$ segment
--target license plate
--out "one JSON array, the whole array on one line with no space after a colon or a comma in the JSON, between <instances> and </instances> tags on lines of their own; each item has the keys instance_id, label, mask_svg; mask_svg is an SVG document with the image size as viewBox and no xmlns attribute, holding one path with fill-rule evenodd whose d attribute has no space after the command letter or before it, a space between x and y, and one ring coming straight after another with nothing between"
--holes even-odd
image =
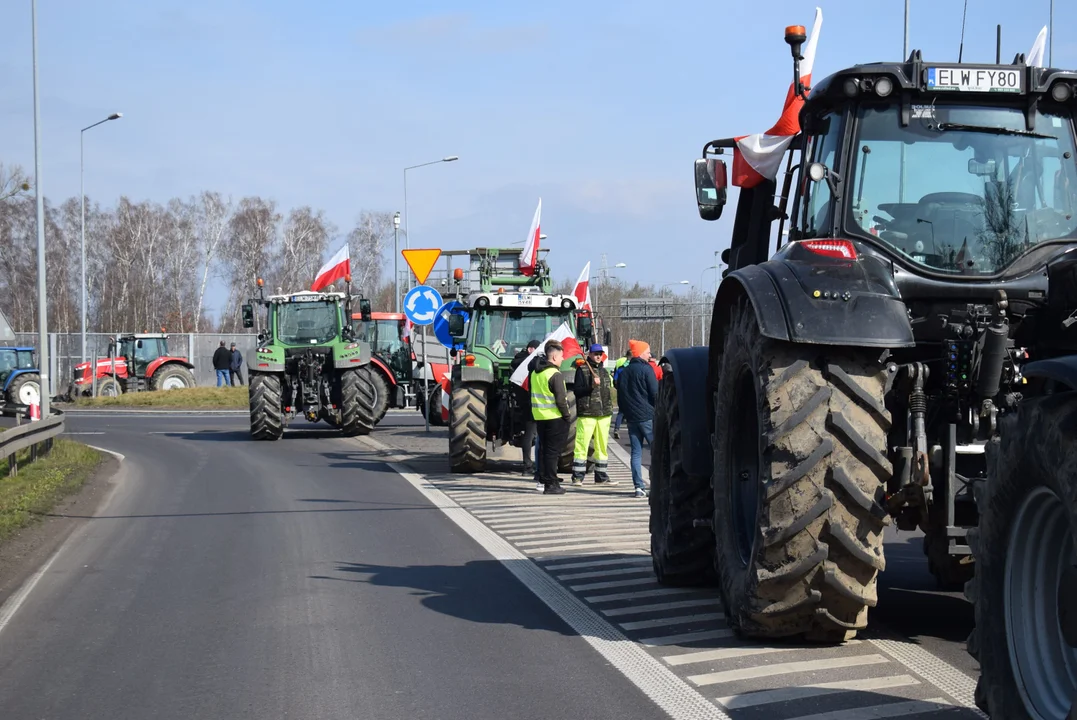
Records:
<instances>
[{"instance_id":1,"label":"license plate","mask_svg":"<svg viewBox=\"0 0 1077 720\"><path fill-rule=\"evenodd\" d=\"M530 295L518 294L517 296L519 304L524 305L533 305L533 299Z\"/></svg>"},{"instance_id":2,"label":"license plate","mask_svg":"<svg viewBox=\"0 0 1077 720\"><path fill-rule=\"evenodd\" d=\"M932 67L927 69L927 90L934 91L1021 93L1023 89L1022 73L1019 69L963 67Z\"/></svg>"}]
</instances>

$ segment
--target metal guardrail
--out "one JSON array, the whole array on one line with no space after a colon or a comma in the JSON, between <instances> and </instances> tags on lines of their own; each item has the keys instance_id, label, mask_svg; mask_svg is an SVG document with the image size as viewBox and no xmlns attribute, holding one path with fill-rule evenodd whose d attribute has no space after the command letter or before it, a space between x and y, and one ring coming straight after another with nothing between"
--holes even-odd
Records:
<instances>
[{"instance_id":1,"label":"metal guardrail","mask_svg":"<svg viewBox=\"0 0 1077 720\"><path fill-rule=\"evenodd\" d=\"M64 432L64 413L59 410L54 410L49 418L18 425L0 432L0 457L8 457L8 476L16 476L18 470L17 453L28 448L31 452L30 462L51 450L53 438ZM24 415L19 413L20 408L5 408L4 415L14 415L18 424Z\"/></svg>"}]
</instances>

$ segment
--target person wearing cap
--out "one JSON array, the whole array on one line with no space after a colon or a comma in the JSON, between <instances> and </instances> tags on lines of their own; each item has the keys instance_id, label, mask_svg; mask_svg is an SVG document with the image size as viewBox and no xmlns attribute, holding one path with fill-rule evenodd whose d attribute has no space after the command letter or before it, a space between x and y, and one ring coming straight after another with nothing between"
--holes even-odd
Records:
<instances>
[{"instance_id":1,"label":"person wearing cap","mask_svg":"<svg viewBox=\"0 0 1077 720\"><path fill-rule=\"evenodd\" d=\"M564 495L565 490L561 487L557 473L559 460L568 438L570 410L567 389L560 367L563 357L563 346L557 340L550 340L545 343L544 353L533 364L529 379L532 413L536 423L539 446L538 456L539 478L544 487L544 494Z\"/></svg>"},{"instance_id":2,"label":"person wearing cap","mask_svg":"<svg viewBox=\"0 0 1077 720\"><path fill-rule=\"evenodd\" d=\"M524 474L538 476L532 459L532 450L536 436L536 425L531 413L531 403L529 391L513 383L512 389L516 397L517 407L521 412L519 417L523 425L524 431L521 446ZM516 370L522 363L534 361L533 354L540 344L537 339L533 339L528 342L527 347L516 354L510 364L510 374Z\"/></svg>"},{"instance_id":3,"label":"person wearing cap","mask_svg":"<svg viewBox=\"0 0 1077 720\"><path fill-rule=\"evenodd\" d=\"M578 360L573 389L577 407L577 419L571 485L581 485L586 471L589 447L594 440L595 484L614 485L608 474L608 440L613 411L612 388L612 378L603 363L605 353L601 344L592 344L585 360Z\"/></svg>"},{"instance_id":4,"label":"person wearing cap","mask_svg":"<svg viewBox=\"0 0 1077 720\"><path fill-rule=\"evenodd\" d=\"M651 354L649 345L645 342L637 340L630 340L629 344L632 357L622 374L617 386L619 407L624 414L628 429L631 445L631 468L636 498L647 498L647 491L642 474L642 446L645 439L649 446L653 445L653 418L658 389L658 381L655 372L650 364Z\"/></svg>"},{"instance_id":5,"label":"person wearing cap","mask_svg":"<svg viewBox=\"0 0 1077 720\"><path fill-rule=\"evenodd\" d=\"M243 385L242 369L243 363L243 357L235 342L231 342L231 354L230 365L231 383L232 387L237 385L237 378L239 385Z\"/></svg>"}]
</instances>

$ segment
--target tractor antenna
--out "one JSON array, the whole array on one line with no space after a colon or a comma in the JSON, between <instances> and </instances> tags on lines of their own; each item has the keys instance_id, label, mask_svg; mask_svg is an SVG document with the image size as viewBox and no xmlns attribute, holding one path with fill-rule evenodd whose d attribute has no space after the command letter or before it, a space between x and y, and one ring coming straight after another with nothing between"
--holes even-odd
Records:
<instances>
[{"instance_id":1,"label":"tractor antenna","mask_svg":"<svg viewBox=\"0 0 1077 720\"><path fill-rule=\"evenodd\" d=\"M996 65L1001 63L1001 24L998 24L996 30Z\"/></svg>"},{"instance_id":2,"label":"tractor antenna","mask_svg":"<svg viewBox=\"0 0 1077 720\"><path fill-rule=\"evenodd\" d=\"M806 100L806 90L801 82L800 75L800 63L803 58L801 51L803 44L806 40L806 31L804 26L795 25L793 26L787 26L785 30L785 42L789 44L793 60L794 76L794 90L795 96Z\"/></svg>"},{"instance_id":3,"label":"tractor antenna","mask_svg":"<svg viewBox=\"0 0 1077 720\"><path fill-rule=\"evenodd\" d=\"M968 0L965 0L962 18L958 63L962 63L963 51L963 43L966 21Z\"/></svg>"}]
</instances>

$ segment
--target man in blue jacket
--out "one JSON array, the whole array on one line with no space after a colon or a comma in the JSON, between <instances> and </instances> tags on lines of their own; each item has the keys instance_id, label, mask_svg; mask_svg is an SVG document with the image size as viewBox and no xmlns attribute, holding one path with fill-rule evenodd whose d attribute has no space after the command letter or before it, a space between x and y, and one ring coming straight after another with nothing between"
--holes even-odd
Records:
<instances>
[{"instance_id":1,"label":"man in blue jacket","mask_svg":"<svg viewBox=\"0 0 1077 720\"><path fill-rule=\"evenodd\" d=\"M623 413L628 429L631 445L631 464L633 484L635 488L635 498L647 498L647 489L642 477L642 450L643 440L647 441L649 447L653 445L653 419L658 387L656 375L649 363L651 356L649 345L643 341L629 340L631 359L620 375L617 385L619 410Z\"/></svg>"}]
</instances>

